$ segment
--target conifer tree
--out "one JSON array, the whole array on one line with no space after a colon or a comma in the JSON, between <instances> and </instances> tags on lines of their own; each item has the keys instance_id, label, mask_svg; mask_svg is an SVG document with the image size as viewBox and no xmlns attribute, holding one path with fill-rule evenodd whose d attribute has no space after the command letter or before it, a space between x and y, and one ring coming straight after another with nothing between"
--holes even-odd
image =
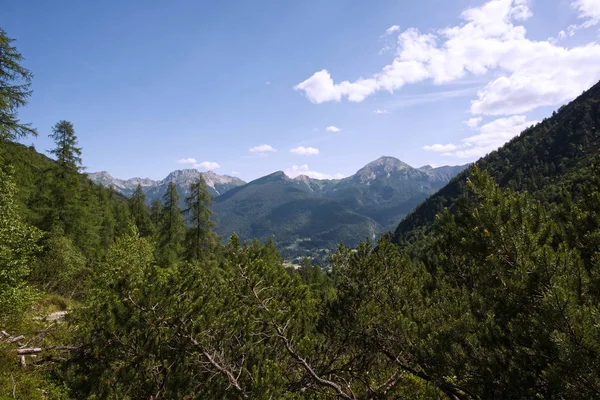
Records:
<instances>
[{"instance_id":1,"label":"conifer tree","mask_svg":"<svg viewBox=\"0 0 600 400\"><path fill-rule=\"evenodd\" d=\"M81 169L81 148L77 147L78 143L73 124L70 121L62 120L55 124L52 130L53 134L49 135L56 142L56 148L55 148L49 152L55 155L59 166L64 174L68 172L79 172Z\"/></svg>"},{"instance_id":2,"label":"conifer tree","mask_svg":"<svg viewBox=\"0 0 600 400\"><path fill-rule=\"evenodd\" d=\"M132 197L128 201L131 216L137 227L141 237L153 236L155 230L146 201L145 193L144 193L142 188L139 183Z\"/></svg>"},{"instance_id":3,"label":"conifer tree","mask_svg":"<svg viewBox=\"0 0 600 400\"><path fill-rule=\"evenodd\" d=\"M5 31L0 28L0 140L15 140L28 135L37 135L36 129L31 128L31 124L23 124L19 121L17 112L18 108L26 105L28 99L31 95L30 85L33 75L30 71L19 64L24 59L14 45L14 39L8 37Z\"/></svg>"},{"instance_id":4,"label":"conifer tree","mask_svg":"<svg viewBox=\"0 0 600 400\"><path fill-rule=\"evenodd\" d=\"M81 192L79 171L81 167L81 148L77 147L77 139L74 129L73 124L65 120L61 120L53 127L51 137L56 142L56 147L49 152L56 156L57 165L55 169L56 181L53 188L53 202L54 222L61 225L66 235L73 236L77 227L78 223L83 221L82 205L80 199Z\"/></svg>"},{"instance_id":5,"label":"conifer tree","mask_svg":"<svg viewBox=\"0 0 600 400\"><path fill-rule=\"evenodd\" d=\"M158 235L158 249L157 259L160 265L164 267L172 266L181 258L183 251L183 243L185 236L185 222L181 211L178 205L179 197L175 183L171 182L163 198L163 206L161 210Z\"/></svg>"},{"instance_id":6,"label":"conifer tree","mask_svg":"<svg viewBox=\"0 0 600 400\"><path fill-rule=\"evenodd\" d=\"M162 208L162 203L160 199L155 199L152 203L149 211L151 220L155 227L158 227L160 224L160 216Z\"/></svg>"},{"instance_id":7,"label":"conifer tree","mask_svg":"<svg viewBox=\"0 0 600 400\"><path fill-rule=\"evenodd\" d=\"M185 200L187 207L186 212L189 216L189 222L191 226L187 231L185 244L186 258L191 261L195 260L199 260L212 251L217 242L216 234L212 231L214 224L211 220L212 211L210 209L211 201L211 197L202 175L199 175L197 179L190 184L190 194Z\"/></svg>"}]
</instances>

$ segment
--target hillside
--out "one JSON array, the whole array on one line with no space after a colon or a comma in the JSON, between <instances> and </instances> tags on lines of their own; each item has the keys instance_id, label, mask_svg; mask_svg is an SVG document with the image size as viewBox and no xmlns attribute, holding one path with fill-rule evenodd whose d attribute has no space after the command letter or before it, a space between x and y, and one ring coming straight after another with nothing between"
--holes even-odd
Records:
<instances>
[{"instance_id":1,"label":"hillside","mask_svg":"<svg viewBox=\"0 0 600 400\"><path fill-rule=\"evenodd\" d=\"M351 246L368 237L373 238L378 230L377 224L367 217L349 211L336 202L320 197L298 186L298 182L288 177L282 172L276 172L232 190L214 199L213 208L216 232L226 237L235 232L243 239L256 238L263 241L272 236L281 247L294 246L317 248L333 248L341 241Z\"/></svg>"},{"instance_id":2,"label":"hillside","mask_svg":"<svg viewBox=\"0 0 600 400\"><path fill-rule=\"evenodd\" d=\"M334 185L327 186L323 193L324 197L338 202L344 207L354 212L373 218L381 227L381 231L393 230L397 223L429 195L435 192L461 171L465 169L467 165L462 166L433 168L426 170L416 169L401 161L392 157L382 157L361 168L355 175L341 180Z\"/></svg>"},{"instance_id":3,"label":"hillside","mask_svg":"<svg viewBox=\"0 0 600 400\"><path fill-rule=\"evenodd\" d=\"M563 189L577 196L582 184L590 180L592 165L597 158L600 145L600 82L568 104L564 106L537 125L526 130L499 149L482 158L476 163L480 170L488 172L502 188L509 188L532 193L541 201L554 202L559 199ZM437 214L445 207L451 207L453 203L464 191L464 185L470 170L466 170L459 174L438 192L422 203L399 224L395 232L395 240L399 242L412 239L431 224Z\"/></svg>"},{"instance_id":4,"label":"hillside","mask_svg":"<svg viewBox=\"0 0 600 400\"><path fill-rule=\"evenodd\" d=\"M50 233L54 229L62 232L71 239L83 254L94 258L104 245L112 241L119 230L119 226L123 226L129 218L127 205L124 197L89 180L87 174L74 170L68 178L64 178L57 162L43 154L36 151L35 147L7 141L0 141L0 168L10 167L16 185L17 193L16 204L26 222L46 233ZM65 187L72 191L69 196L64 196Z\"/></svg>"}]
</instances>

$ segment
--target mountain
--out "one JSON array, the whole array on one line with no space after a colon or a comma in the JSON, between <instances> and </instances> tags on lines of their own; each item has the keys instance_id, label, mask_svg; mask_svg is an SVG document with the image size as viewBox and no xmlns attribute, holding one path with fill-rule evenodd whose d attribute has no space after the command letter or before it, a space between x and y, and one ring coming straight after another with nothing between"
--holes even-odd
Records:
<instances>
[{"instance_id":1,"label":"mountain","mask_svg":"<svg viewBox=\"0 0 600 400\"><path fill-rule=\"evenodd\" d=\"M537 125L529 128L496 151L491 152L476 163L479 169L490 174L501 187L530 192L542 202L557 202L565 191L576 197L581 187L593 177L592 169L598 162L598 150L600 146L600 82L571 102L563 106L549 118L545 119ZM468 169L458 175L439 191L421 204L398 225L395 231L395 241L400 242L409 241L428 229L437 214L445 207L451 207L455 201L463 192L465 182L469 174ZM431 169L423 166L421 170L431 173Z\"/></svg>"},{"instance_id":2,"label":"mountain","mask_svg":"<svg viewBox=\"0 0 600 400\"><path fill-rule=\"evenodd\" d=\"M273 237L282 249L333 249L342 241L348 245L354 245L368 237L373 238L380 233L394 229L400 220L467 166L446 166L437 168L427 167L415 168L395 158L383 156L360 169L353 175L344 179L328 180L313 179L303 174L292 179L279 171L247 183L233 177L218 175L212 172L202 173L213 196L213 219L216 223L215 231L226 238L235 231L242 240L258 239L263 240ZM170 181L177 185L183 208L183 201L189 190L189 182L199 175L199 171L188 169L175 171L160 181L137 178L126 180L115 179L106 172L88 174L92 180L107 187L113 185L116 191L126 196L131 195L138 184L142 185L149 203L163 196Z\"/></svg>"},{"instance_id":3,"label":"mountain","mask_svg":"<svg viewBox=\"0 0 600 400\"><path fill-rule=\"evenodd\" d=\"M214 196L221 195L234 188L245 184L245 182L239 178L226 175L219 175L211 171L205 172L200 172L194 169L185 169L171 172L167 177L160 181L156 181L146 178L133 178L126 180L118 179L113 177L106 171L88 174L89 178L94 182L107 187L113 186L116 191L128 197L132 195L139 183L145 192L148 204L157 199L162 199L170 182L174 182L176 185L180 194L181 207L185 197L189 192L189 184L201 174L206 182L210 192Z\"/></svg>"},{"instance_id":4,"label":"mountain","mask_svg":"<svg viewBox=\"0 0 600 400\"><path fill-rule=\"evenodd\" d=\"M351 246L368 237L372 238L378 230L377 224L368 217L351 212L338 203L316 195L299 184L298 180L291 179L279 171L236 188L214 199L213 208L217 233L228 236L235 232L243 239L256 238L263 241L272 236L281 247L295 246L315 248L333 248L341 241Z\"/></svg>"},{"instance_id":5,"label":"mountain","mask_svg":"<svg viewBox=\"0 0 600 400\"><path fill-rule=\"evenodd\" d=\"M416 169L401 161L392 157L383 156L360 169L354 175L340 180L324 181L302 177L299 181L312 191L326 198L337 202L344 207L353 212L370 217L380 225L380 231L393 230L399 221L410 212L428 196L438 190L457 174L469 166L468 165L422 169Z\"/></svg>"}]
</instances>

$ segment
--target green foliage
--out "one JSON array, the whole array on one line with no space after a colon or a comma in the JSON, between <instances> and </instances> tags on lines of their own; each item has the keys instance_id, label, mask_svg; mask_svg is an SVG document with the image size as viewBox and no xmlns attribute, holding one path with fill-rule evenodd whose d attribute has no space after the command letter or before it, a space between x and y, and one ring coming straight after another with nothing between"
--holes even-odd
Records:
<instances>
[{"instance_id":1,"label":"green foliage","mask_svg":"<svg viewBox=\"0 0 600 400\"><path fill-rule=\"evenodd\" d=\"M30 280L46 291L59 294L71 298L82 298L87 288L89 281L90 272L86 264L86 259L80 250L76 247L71 239L62 235L61 231L53 231L47 239L43 242L44 250L41 256L37 261L30 276Z\"/></svg>"},{"instance_id":2,"label":"green foliage","mask_svg":"<svg viewBox=\"0 0 600 400\"><path fill-rule=\"evenodd\" d=\"M51 131L54 132L48 136L56 142L56 147L49 152L55 156L63 178L67 173L67 171L75 172L79 172L81 165L81 148L77 147L78 143L73 124L70 121L62 120L55 124Z\"/></svg>"},{"instance_id":3,"label":"green foliage","mask_svg":"<svg viewBox=\"0 0 600 400\"><path fill-rule=\"evenodd\" d=\"M179 197L175 183L171 183L163 199L163 204L160 215L158 230L158 249L157 258L160 265L166 267L171 266L180 260L183 253L183 243L185 236L185 228L184 219L178 205Z\"/></svg>"},{"instance_id":4,"label":"green foliage","mask_svg":"<svg viewBox=\"0 0 600 400\"><path fill-rule=\"evenodd\" d=\"M20 64L23 58L14 45L14 39L9 38L4 30L0 28L0 141L9 140L14 140L29 135L37 135L36 130L31 127L30 124L22 124L18 118L18 109L26 105L28 99L31 95L30 85L33 74Z\"/></svg>"},{"instance_id":5,"label":"green foliage","mask_svg":"<svg viewBox=\"0 0 600 400\"><path fill-rule=\"evenodd\" d=\"M156 229L146 202L145 195L140 184L138 185L133 195L129 198L128 203L131 215L142 237L150 237L154 235Z\"/></svg>"},{"instance_id":6,"label":"green foliage","mask_svg":"<svg viewBox=\"0 0 600 400\"><path fill-rule=\"evenodd\" d=\"M219 241L213 230L215 224L211 220L212 211L210 210L211 200L211 196L202 175L199 175L197 179L190 184L190 195L184 200L188 208L184 211L188 216L189 227L187 230L185 240L185 247L186 259L189 261L196 261L205 258L215 251L213 250Z\"/></svg>"},{"instance_id":7,"label":"green foliage","mask_svg":"<svg viewBox=\"0 0 600 400\"><path fill-rule=\"evenodd\" d=\"M34 256L39 250L37 242L41 235L38 230L24 223L18 213L15 202L16 188L10 171L0 170L0 325L17 317L26 309L33 297L32 289L26 285L25 279L28 274Z\"/></svg>"}]
</instances>

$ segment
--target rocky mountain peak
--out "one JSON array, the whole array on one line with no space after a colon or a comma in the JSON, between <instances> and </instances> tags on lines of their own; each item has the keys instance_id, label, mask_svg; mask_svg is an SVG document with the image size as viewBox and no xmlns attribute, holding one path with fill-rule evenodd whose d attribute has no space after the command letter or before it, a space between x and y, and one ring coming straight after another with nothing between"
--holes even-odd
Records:
<instances>
[{"instance_id":1,"label":"rocky mountain peak","mask_svg":"<svg viewBox=\"0 0 600 400\"><path fill-rule=\"evenodd\" d=\"M415 169L395 157L383 156L368 164L357 172L354 176L362 182L364 182L383 177L388 177L392 174L402 171L410 171Z\"/></svg>"}]
</instances>

